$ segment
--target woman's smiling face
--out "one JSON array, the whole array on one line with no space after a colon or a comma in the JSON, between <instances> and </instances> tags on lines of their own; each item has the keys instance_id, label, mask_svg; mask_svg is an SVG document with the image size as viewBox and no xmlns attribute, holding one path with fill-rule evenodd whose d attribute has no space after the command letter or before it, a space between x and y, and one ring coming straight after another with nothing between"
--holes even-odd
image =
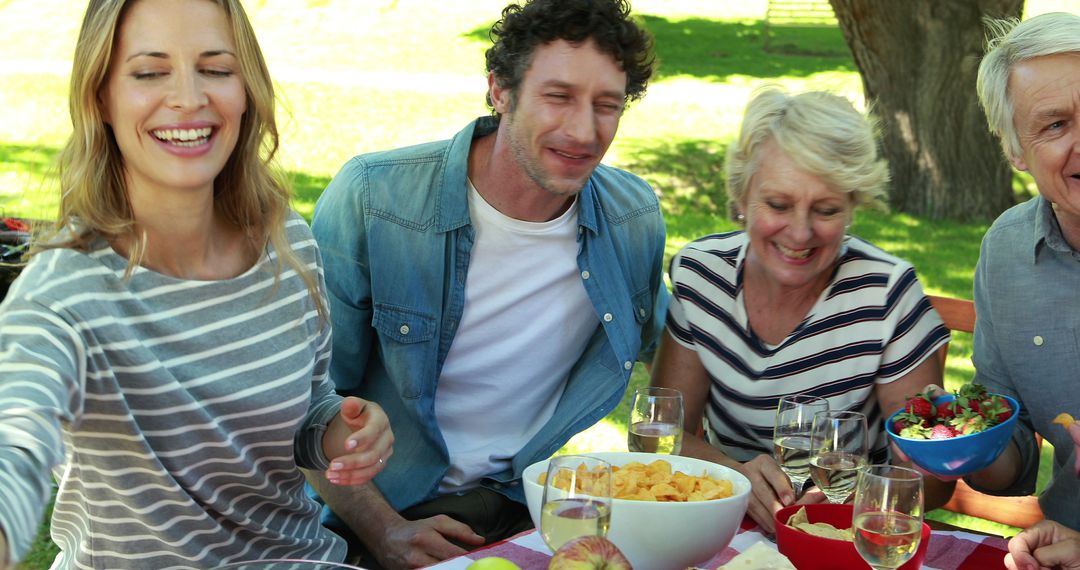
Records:
<instances>
[{"instance_id":1,"label":"woman's smiling face","mask_svg":"<svg viewBox=\"0 0 1080 570\"><path fill-rule=\"evenodd\" d=\"M748 270L753 271L785 289L799 289L827 283L842 246L847 226L851 221L854 205L852 195L832 189L820 178L803 170L773 141L769 140L761 145L755 158L757 166L750 180L741 210L744 215L750 244L746 260Z\"/></svg>"},{"instance_id":2,"label":"woman's smiling face","mask_svg":"<svg viewBox=\"0 0 1080 570\"><path fill-rule=\"evenodd\" d=\"M107 122L111 127L123 158L125 173L130 193L148 190L212 190L214 181L236 146L246 105L246 93L229 24L222 8L209 0L140 0L129 7L119 28L109 72L100 95Z\"/></svg>"}]
</instances>

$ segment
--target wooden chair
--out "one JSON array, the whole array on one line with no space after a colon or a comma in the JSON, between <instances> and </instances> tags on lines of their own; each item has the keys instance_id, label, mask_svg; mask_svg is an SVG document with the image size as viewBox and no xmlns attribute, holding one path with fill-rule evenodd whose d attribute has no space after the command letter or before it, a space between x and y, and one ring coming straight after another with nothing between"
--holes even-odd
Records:
<instances>
[{"instance_id":1,"label":"wooden chair","mask_svg":"<svg viewBox=\"0 0 1080 570\"><path fill-rule=\"evenodd\" d=\"M1025 528L1044 518L1036 496L1008 497L987 495L974 490L960 479L957 484L951 500L942 508L949 511L976 517L1016 527ZM929 295L930 301L943 320L946 327L953 331L974 333L976 315L973 301L948 297ZM943 367L947 354L947 344L939 352L939 358ZM1041 438L1037 438L1041 447Z\"/></svg>"}]
</instances>

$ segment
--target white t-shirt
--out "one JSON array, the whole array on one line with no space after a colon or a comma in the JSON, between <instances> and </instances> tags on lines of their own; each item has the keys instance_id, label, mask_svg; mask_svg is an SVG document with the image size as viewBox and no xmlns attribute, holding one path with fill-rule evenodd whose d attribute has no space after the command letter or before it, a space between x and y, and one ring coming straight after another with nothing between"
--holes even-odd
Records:
<instances>
[{"instance_id":1,"label":"white t-shirt","mask_svg":"<svg viewBox=\"0 0 1080 570\"><path fill-rule=\"evenodd\" d=\"M469 182L469 211L475 235L465 289L465 301L462 319L442 369L435 396L435 415L449 451L450 465L439 492L448 493L475 487L480 478L507 468L513 456L539 431L552 415L562 393L572 365L577 361L600 322L586 293L577 264L577 201L561 216L549 222L527 222L507 217L487 203Z\"/></svg>"}]
</instances>

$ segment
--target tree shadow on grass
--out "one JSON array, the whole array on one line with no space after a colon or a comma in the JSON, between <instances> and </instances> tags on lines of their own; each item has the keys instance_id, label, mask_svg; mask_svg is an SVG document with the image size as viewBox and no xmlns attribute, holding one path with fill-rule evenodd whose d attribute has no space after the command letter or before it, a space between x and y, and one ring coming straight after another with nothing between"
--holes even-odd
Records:
<instances>
[{"instance_id":1,"label":"tree shadow on grass","mask_svg":"<svg viewBox=\"0 0 1080 570\"><path fill-rule=\"evenodd\" d=\"M632 139L619 144L620 166L643 177L650 183L660 199L665 214L677 216L693 212L723 217L728 208L723 175L725 147L722 143L708 139L657 140L651 139Z\"/></svg>"},{"instance_id":2,"label":"tree shadow on grass","mask_svg":"<svg viewBox=\"0 0 1080 570\"><path fill-rule=\"evenodd\" d=\"M733 75L749 76L758 78L805 77L816 73L832 71L853 72L857 71L842 36L836 28L828 27L792 30L781 43L774 43L769 54L764 51L762 43L763 21L730 21L701 18L672 19L644 14L641 19L654 36L658 63L654 81L684 75L714 82L723 82ZM487 43L490 23L464 34L469 39Z\"/></svg>"}]
</instances>

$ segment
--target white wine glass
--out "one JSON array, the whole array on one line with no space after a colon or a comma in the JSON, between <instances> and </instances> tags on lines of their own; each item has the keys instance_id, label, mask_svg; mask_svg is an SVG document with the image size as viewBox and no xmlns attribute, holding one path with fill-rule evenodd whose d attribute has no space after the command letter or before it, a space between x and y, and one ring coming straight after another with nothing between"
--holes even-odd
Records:
<instances>
[{"instance_id":1,"label":"white wine glass","mask_svg":"<svg viewBox=\"0 0 1080 570\"><path fill-rule=\"evenodd\" d=\"M793 394L784 396L779 400L774 427L774 458L791 482L796 498L800 497L804 485L809 476L811 453L810 439L814 415L818 412L830 410L827 400L806 394Z\"/></svg>"},{"instance_id":2,"label":"white wine glass","mask_svg":"<svg viewBox=\"0 0 1080 570\"><path fill-rule=\"evenodd\" d=\"M843 503L848 501L854 492L859 471L865 467L868 461L867 417L862 413L850 411L827 411L815 413L811 434L811 450L810 475L816 485L831 503Z\"/></svg>"},{"instance_id":3,"label":"white wine glass","mask_svg":"<svg viewBox=\"0 0 1080 570\"><path fill-rule=\"evenodd\" d=\"M677 455L681 450L683 436L684 410L682 393L675 389L658 387L645 387L636 389L632 399L627 443L629 451Z\"/></svg>"},{"instance_id":4,"label":"white wine glass","mask_svg":"<svg viewBox=\"0 0 1080 570\"><path fill-rule=\"evenodd\" d=\"M913 557L918 548L921 537L923 514L923 476L913 469L888 465L871 465L861 470L857 479L853 513L854 544L861 557L873 568L879 570L892 570L898 568Z\"/></svg>"},{"instance_id":5,"label":"white wine glass","mask_svg":"<svg viewBox=\"0 0 1080 570\"><path fill-rule=\"evenodd\" d=\"M610 523L612 500L612 472L610 463L593 457L577 455L569 455L551 458L545 478L541 510L541 536L553 552L572 539L583 536L606 536Z\"/></svg>"}]
</instances>

